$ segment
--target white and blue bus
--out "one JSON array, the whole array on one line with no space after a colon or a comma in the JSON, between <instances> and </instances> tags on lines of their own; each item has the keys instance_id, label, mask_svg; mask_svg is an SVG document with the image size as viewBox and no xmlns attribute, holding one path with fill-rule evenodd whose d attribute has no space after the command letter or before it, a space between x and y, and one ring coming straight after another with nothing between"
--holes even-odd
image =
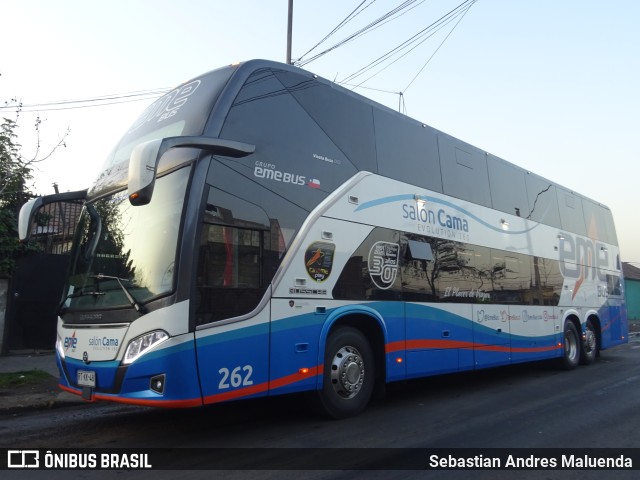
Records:
<instances>
[{"instance_id":1,"label":"white and blue bus","mask_svg":"<svg viewBox=\"0 0 640 480\"><path fill-rule=\"evenodd\" d=\"M376 387L405 379L554 358L567 369L594 362L600 351L626 342L628 334L619 250L612 215L607 207L415 120L402 115L306 71L270 61L255 60L214 70L182 85L154 102L124 134L87 193L73 242L70 269L58 314L57 353L61 388L90 400L106 400L146 406L183 407L307 391L330 417L342 418L362 412ZM42 199L27 203L21 214L21 236L27 237Z\"/></svg>"}]
</instances>

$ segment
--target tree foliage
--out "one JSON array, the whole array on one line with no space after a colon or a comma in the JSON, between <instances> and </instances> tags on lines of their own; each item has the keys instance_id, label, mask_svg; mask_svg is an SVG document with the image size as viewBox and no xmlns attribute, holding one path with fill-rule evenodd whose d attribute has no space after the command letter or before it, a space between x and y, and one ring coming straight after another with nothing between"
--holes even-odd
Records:
<instances>
[{"instance_id":1,"label":"tree foliage","mask_svg":"<svg viewBox=\"0 0 640 480\"><path fill-rule=\"evenodd\" d=\"M0 128L0 204L4 207L11 199L14 194L25 190L26 183L31 177L31 170L26 162L23 161L20 153L20 146L17 142L17 135L15 132L17 125L17 121L4 117Z\"/></svg>"},{"instance_id":2,"label":"tree foliage","mask_svg":"<svg viewBox=\"0 0 640 480\"><path fill-rule=\"evenodd\" d=\"M37 115L34 127L36 138L35 153L30 157L23 156L22 147L18 141L17 129L21 111L21 104L14 99L4 103L4 107L14 111L14 118L3 117L0 126L0 275L10 275L13 269L15 260L27 247L19 243L17 230L18 216L20 208L33 194L30 190L29 184L33 177L32 173L34 165L48 159L59 147L64 146L68 131L60 138L59 142L45 154L41 154L40 135L41 119Z\"/></svg>"}]
</instances>

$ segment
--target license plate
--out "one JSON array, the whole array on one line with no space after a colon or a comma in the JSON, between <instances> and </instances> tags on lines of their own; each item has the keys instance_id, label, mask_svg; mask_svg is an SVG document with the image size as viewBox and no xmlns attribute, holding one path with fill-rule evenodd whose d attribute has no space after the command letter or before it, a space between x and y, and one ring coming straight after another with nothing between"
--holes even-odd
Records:
<instances>
[{"instance_id":1,"label":"license plate","mask_svg":"<svg viewBox=\"0 0 640 480\"><path fill-rule=\"evenodd\" d=\"M80 386L95 387L96 383L96 377L94 371L90 371L78 370L77 373L77 384Z\"/></svg>"}]
</instances>

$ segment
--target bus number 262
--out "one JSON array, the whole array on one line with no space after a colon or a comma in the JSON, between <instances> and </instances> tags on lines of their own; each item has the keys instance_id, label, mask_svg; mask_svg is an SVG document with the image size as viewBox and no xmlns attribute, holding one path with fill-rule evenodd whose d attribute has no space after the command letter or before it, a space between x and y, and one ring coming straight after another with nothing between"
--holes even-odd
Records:
<instances>
[{"instance_id":1,"label":"bus number 262","mask_svg":"<svg viewBox=\"0 0 640 480\"><path fill-rule=\"evenodd\" d=\"M235 367L231 370L227 368L222 368L218 371L221 377L218 387L221 391L222 389L235 388L242 386L248 386L253 385L253 381L251 378L253 371L253 367L249 365Z\"/></svg>"}]
</instances>

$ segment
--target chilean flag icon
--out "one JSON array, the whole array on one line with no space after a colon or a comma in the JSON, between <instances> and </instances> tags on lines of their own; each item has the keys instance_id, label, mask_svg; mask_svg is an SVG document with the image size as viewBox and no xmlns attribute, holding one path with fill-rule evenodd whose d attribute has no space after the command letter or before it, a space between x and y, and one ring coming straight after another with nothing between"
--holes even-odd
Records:
<instances>
[{"instance_id":1,"label":"chilean flag icon","mask_svg":"<svg viewBox=\"0 0 640 480\"><path fill-rule=\"evenodd\" d=\"M310 179L308 185L309 187L319 189L320 187L320 180L316 179Z\"/></svg>"}]
</instances>

